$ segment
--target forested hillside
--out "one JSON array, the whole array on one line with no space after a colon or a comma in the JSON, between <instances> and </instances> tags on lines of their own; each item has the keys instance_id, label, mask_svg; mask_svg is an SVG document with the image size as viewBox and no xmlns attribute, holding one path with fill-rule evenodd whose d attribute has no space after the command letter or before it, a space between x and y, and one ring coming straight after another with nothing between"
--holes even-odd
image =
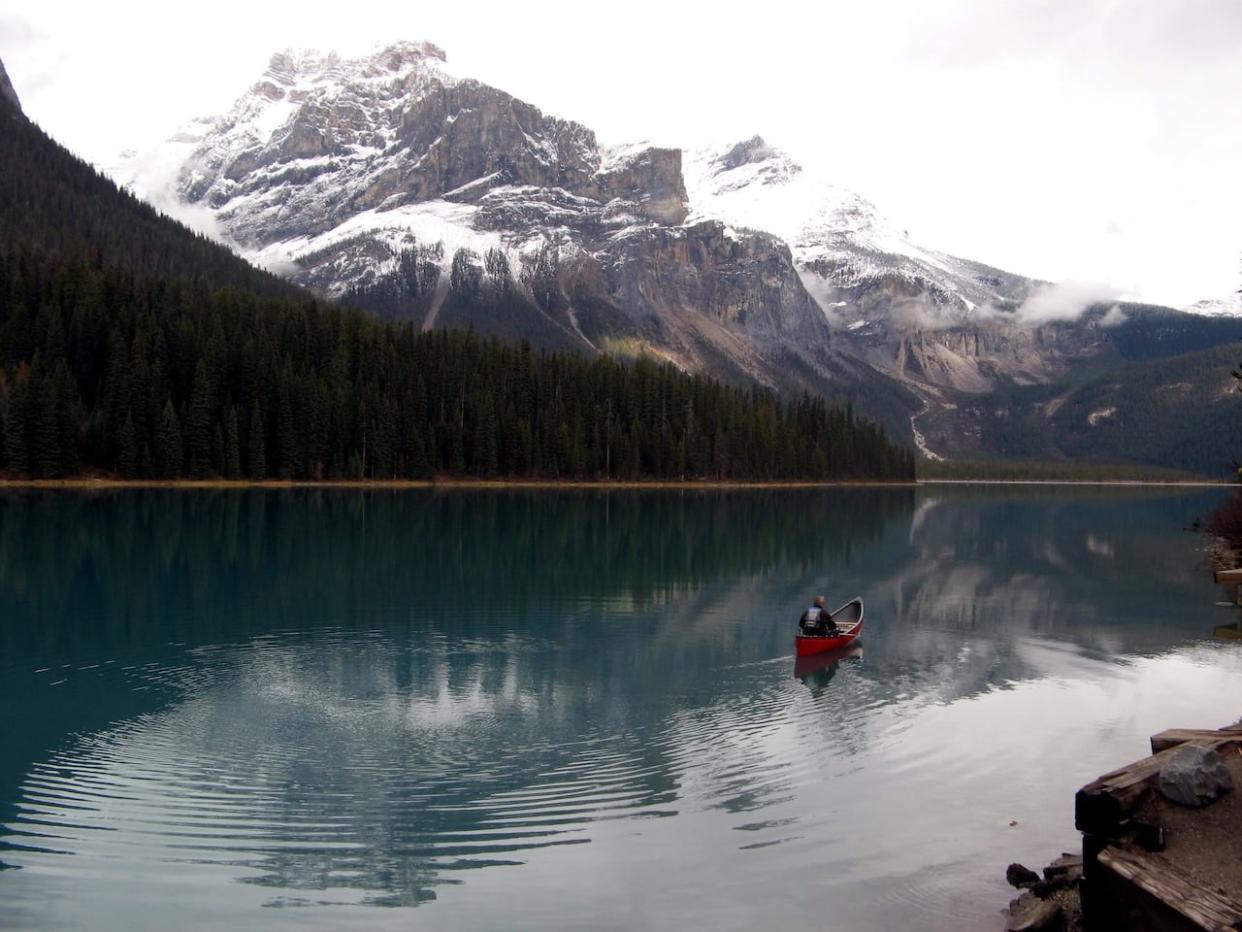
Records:
<instances>
[{"instance_id":1,"label":"forested hillside","mask_svg":"<svg viewBox=\"0 0 1242 932\"><path fill-rule=\"evenodd\" d=\"M100 471L125 477L374 478L461 476L772 479L911 478L913 455L891 444L880 429L811 397L788 402L767 391L728 387L645 359L626 366L607 358L542 352L465 333L418 331L313 299L140 204L56 144L6 103L0 103L0 421L0 472L44 478Z\"/></svg>"},{"instance_id":2,"label":"forested hillside","mask_svg":"<svg viewBox=\"0 0 1242 932\"><path fill-rule=\"evenodd\" d=\"M1242 397L1230 372L1242 357L1242 347L1225 345L1168 358L1121 363L1047 385L1015 387L981 396L961 397L956 408L936 412L922 422L929 445L958 459L1000 458L1013 460L1148 464L1218 478L1233 477L1242 454Z\"/></svg>"}]
</instances>

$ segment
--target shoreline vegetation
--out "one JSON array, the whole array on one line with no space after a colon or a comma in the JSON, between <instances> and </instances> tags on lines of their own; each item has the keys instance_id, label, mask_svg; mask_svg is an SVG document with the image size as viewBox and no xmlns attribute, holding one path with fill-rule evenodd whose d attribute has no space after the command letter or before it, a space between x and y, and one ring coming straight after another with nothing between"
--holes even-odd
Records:
<instances>
[{"instance_id":1,"label":"shoreline vegetation","mask_svg":"<svg viewBox=\"0 0 1242 932\"><path fill-rule=\"evenodd\" d=\"M588 490L806 490L836 488L893 488L927 486L1021 486L1227 488L1234 484L1221 480L1199 479L1024 479L1008 478L974 479L922 478L913 480L767 481L673 480L482 479L462 478L423 479L397 479L265 480L193 478L167 479L126 479L104 476L80 476L50 479L0 478L0 490L122 490L126 489L239 490L347 489L372 490L545 490L549 491L583 489Z\"/></svg>"},{"instance_id":2,"label":"shoreline vegetation","mask_svg":"<svg viewBox=\"0 0 1242 932\"><path fill-rule=\"evenodd\" d=\"M1137 463L1108 463L1056 461L982 459L978 460L924 461L918 463L917 478L923 481L954 482L1047 482L1165 484L1231 484L1225 477L1216 478L1199 473Z\"/></svg>"}]
</instances>

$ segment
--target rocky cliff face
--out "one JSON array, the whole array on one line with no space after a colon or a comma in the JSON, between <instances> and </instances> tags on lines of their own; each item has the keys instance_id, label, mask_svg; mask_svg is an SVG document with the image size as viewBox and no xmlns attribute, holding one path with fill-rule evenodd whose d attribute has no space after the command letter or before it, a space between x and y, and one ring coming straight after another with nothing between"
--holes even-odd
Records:
<instances>
[{"instance_id":1,"label":"rocky cliff face","mask_svg":"<svg viewBox=\"0 0 1242 932\"><path fill-rule=\"evenodd\" d=\"M206 210L225 238L260 263L287 270L293 278L328 296L390 294L398 267L428 257L442 266L441 293L455 256L502 255L517 290L528 296L531 329L544 328L576 345L623 352L651 351L683 366L776 385L791 379L774 360L787 345L810 360L801 386L821 391L832 382L827 318L801 281L787 243L766 233L734 229L714 219L692 219L680 150L642 145L607 149L581 124L551 116L493 87L452 74L442 50L425 43L399 43L363 59L345 60L331 53L281 53L225 117L189 125L175 139L177 172L163 179L143 170L140 157L118 172L140 192ZM424 325L493 323L439 316L443 295L413 288L421 296L408 309ZM505 332L521 331L520 322L508 321ZM743 146L734 158L757 158Z\"/></svg>"},{"instance_id":2,"label":"rocky cliff face","mask_svg":"<svg viewBox=\"0 0 1242 932\"><path fill-rule=\"evenodd\" d=\"M385 212L438 201L474 205L489 199L484 227L509 231L496 218L527 227L512 232L528 236L548 218L530 196L537 192L553 204L559 199L578 215L577 228L603 220L606 206L615 218L623 205L638 219L676 226L687 216L679 150L642 148L614 155L602 151L592 131L581 124L552 117L502 91L448 72L443 51L427 43L400 43L362 60L341 60L336 54L275 54L262 78L235 105L229 115L181 137L193 145L173 182L181 200L210 207L230 239L251 250L320 235L367 211ZM523 225L521 212L504 209L525 202L531 207Z\"/></svg>"}]
</instances>

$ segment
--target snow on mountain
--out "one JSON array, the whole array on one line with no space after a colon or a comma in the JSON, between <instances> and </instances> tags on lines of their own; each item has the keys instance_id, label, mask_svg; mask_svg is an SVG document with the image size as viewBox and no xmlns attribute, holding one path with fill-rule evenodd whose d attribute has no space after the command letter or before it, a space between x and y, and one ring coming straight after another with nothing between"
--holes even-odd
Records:
<instances>
[{"instance_id":1,"label":"snow on mountain","mask_svg":"<svg viewBox=\"0 0 1242 932\"><path fill-rule=\"evenodd\" d=\"M1242 291L1223 298L1202 300L1182 308L1185 312L1211 317L1242 317Z\"/></svg>"},{"instance_id":2,"label":"snow on mountain","mask_svg":"<svg viewBox=\"0 0 1242 932\"><path fill-rule=\"evenodd\" d=\"M702 150L689 154L685 160L687 188L693 209L703 215L717 217L735 225L772 232L789 242L798 260L812 260L834 246L853 245L881 255L904 255L937 264L936 257L911 243L903 232L879 216L873 204L854 194L808 172L788 156L757 137L723 148Z\"/></svg>"},{"instance_id":3,"label":"snow on mountain","mask_svg":"<svg viewBox=\"0 0 1242 932\"><path fill-rule=\"evenodd\" d=\"M445 268L457 249L506 249L515 263L550 241L574 249L586 230L623 234L633 228L682 221L685 212L678 153L646 146L622 151L603 151L588 127L548 116L503 92L451 73L442 50L428 43L402 42L360 59L344 59L332 52L292 51L274 55L265 73L225 116L191 122L153 153L129 154L109 170L118 181L197 227L220 236L253 261L294 275L310 256L326 256L364 235L374 245L356 262L338 263L326 293L339 296L348 286L388 272L400 251L416 243L441 243Z\"/></svg>"},{"instance_id":4,"label":"snow on mountain","mask_svg":"<svg viewBox=\"0 0 1242 932\"><path fill-rule=\"evenodd\" d=\"M715 217L736 226L766 230L786 240L809 288L832 318L849 322L856 331L860 321L875 316L874 309L863 306L848 292L880 285L887 291L907 292L908 305L919 304L921 324L943 326L972 322L978 310L1012 309L1028 290L1029 281L914 244L906 231L882 216L872 203L801 166L757 136L733 145L690 153L686 159L687 189L695 215Z\"/></svg>"}]
</instances>

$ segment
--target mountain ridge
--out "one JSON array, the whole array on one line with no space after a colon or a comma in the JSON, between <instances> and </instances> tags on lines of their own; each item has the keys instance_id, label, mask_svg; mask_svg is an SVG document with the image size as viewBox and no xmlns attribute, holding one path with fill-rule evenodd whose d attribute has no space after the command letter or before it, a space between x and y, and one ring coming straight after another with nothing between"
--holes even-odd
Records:
<instances>
[{"instance_id":1,"label":"mountain ridge","mask_svg":"<svg viewBox=\"0 0 1242 932\"><path fill-rule=\"evenodd\" d=\"M425 328L453 326L617 355L651 354L689 370L847 401L914 441L913 419L958 398L1059 381L1084 365L1105 365L1147 340L1156 355L1187 351L1242 336L1242 321L1223 316L1219 321L1120 301L1104 288L1043 282L921 246L864 199L801 165L759 136L691 153L644 143L605 147L584 124L551 116L503 91L453 73L440 47L407 41L354 60L327 53L277 53L264 75L224 118L192 124L176 141L171 193L180 207L198 211L247 257L327 297L353 302ZM460 272L506 294L505 312L481 314L472 303L451 300L445 281ZM159 180L138 161L128 179L139 188Z\"/></svg>"}]
</instances>

